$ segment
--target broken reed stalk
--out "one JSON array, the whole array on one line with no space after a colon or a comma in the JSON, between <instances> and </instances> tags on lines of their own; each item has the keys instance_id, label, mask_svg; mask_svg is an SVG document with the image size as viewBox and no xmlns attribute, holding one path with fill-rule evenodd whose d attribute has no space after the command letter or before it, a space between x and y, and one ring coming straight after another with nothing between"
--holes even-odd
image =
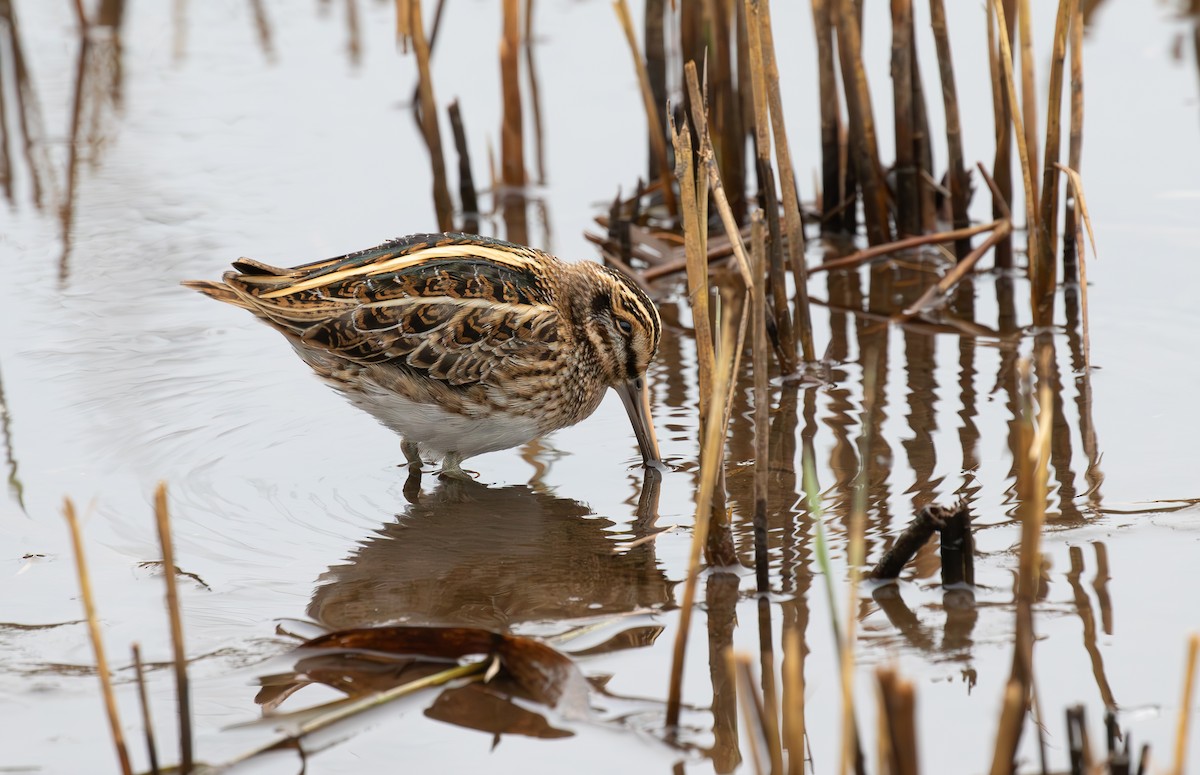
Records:
<instances>
[{"instance_id":1,"label":"broken reed stalk","mask_svg":"<svg viewBox=\"0 0 1200 775\"><path fill-rule=\"evenodd\" d=\"M185 775L191 771L193 759L190 701L190 688L187 673L187 663L182 626L182 619L176 579L176 570L165 483L159 482L155 492L155 514L157 530L163 557L163 572L166 588L166 599L171 631L174 668L179 716L180 754L181 760L180 771Z\"/></svg>"},{"instance_id":2,"label":"broken reed stalk","mask_svg":"<svg viewBox=\"0 0 1200 775\"><path fill-rule=\"evenodd\" d=\"M1006 220L1001 222L992 232L987 239L955 265L939 282L925 291L919 299L896 316L896 321L905 321L932 308L938 302L945 299L948 292L967 275L982 256L1011 233L1011 222Z\"/></svg>"},{"instance_id":3,"label":"broken reed stalk","mask_svg":"<svg viewBox=\"0 0 1200 775\"><path fill-rule=\"evenodd\" d=\"M1020 363L1021 409L1022 416L1016 426L1016 434L1018 515L1021 521L1021 538L1015 599L1016 621L1012 669L1007 685L990 775L1006 775L1014 770L1014 762L1033 681L1033 608L1039 582L1041 565L1040 543L1045 514L1053 409L1050 378L1043 378L1037 401L1037 413L1035 418L1029 360ZM1039 372L1045 376L1049 371L1051 351L1047 345L1039 344Z\"/></svg>"},{"instance_id":4,"label":"broken reed stalk","mask_svg":"<svg viewBox=\"0 0 1200 775\"><path fill-rule=\"evenodd\" d=\"M123 775L131 775L132 769L120 721L98 618L95 607L80 527L73 502L69 498L64 500L64 514L69 528L82 600L96 663L97 674L100 680L110 732Z\"/></svg>"},{"instance_id":5,"label":"broken reed stalk","mask_svg":"<svg viewBox=\"0 0 1200 775\"><path fill-rule=\"evenodd\" d=\"M769 256L766 265L755 271L769 272L777 346L776 350L782 373L789 374L795 371L795 344L783 265L783 245L779 216L779 208L774 172L771 162L771 138L764 57L761 31L760 0L745 0L745 13L749 45L750 77L755 119L757 169L762 198L760 204L761 211L765 214L770 237Z\"/></svg>"},{"instance_id":6,"label":"broken reed stalk","mask_svg":"<svg viewBox=\"0 0 1200 775\"><path fill-rule=\"evenodd\" d=\"M914 236L885 244L867 248L839 258L828 261L811 268L810 273L850 268L875 259L923 245L940 243L963 239L998 228L1005 220L997 220L992 222L946 232Z\"/></svg>"},{"instance_id":7,"label":"broken reed stalk","mask_svg":"<svg viewBox=\"0 0 1200 775\"><path fill-rule=\"evenodd\" d=\"M833 36L830 3L837 0L812 0L812 8L817 49L821 146L822 150L821 229L822 234L842 230L841 220L828 217L833 209L850 194L843 192L843 180L840 147L840 116L834 67Z\"/></svg>"},{"instance_id":8,"label":"broken reed stalk","mask_svg":"<svg viewBox=\"0 0 1200 775\"><path fill-rule=\"evenodd\" d=\"M1026 220L1027 250L1030 265L1031 287L1031 305L1033 309L1035 325L1048 325L1052 314L1053 287L1046 289L1039 284L1043 275L1037 261L1038 254L1037 241L1038 224L1033 185L1032 168L1028 149L1025 140L1013 71L1013 58L1002 4L1002 0L990 0L996 18L1000 47L1000 64L1007 90L1008 106L1016 138L1024 188Z\"/></svg>"},{"instance_id":9,"label":"broken reed stalk","mask_svg":"<svg viewBox=\"0 0 1200 775\"><path fill-rule=\"evenodd\" d=\"M751 228L751 241L755 282L752 295L751 311L752 327L754 426L754 501L753 524L757 589L761 595L770 592L768 546L768 495L770 400L768 378L768 364L767 317L765 291L766 263L766 231L761 209L752 213Z\"/></svg>"},{"instance_id":10,"label":"broken reed stalk","mask_svg":"<svg viewBox=\"0 0 1200 775\"><path fill-rule=\"evenodd\" d=\"M891 73L893 85L895 152L895 200L897 233L901 235L913 235L922 233L920 201L920 183L915 144L916 122L913 83L913 17L911 0L891 0L892 28L891 57Z\"/></svg>"},{"instance_id":11,"label":"broken reed stalk","mask_svg":"<svg viewBox=\"0 0 1200 775\"><path fill-rule=\"evenodd\" d=\"M1038 165L1037 124L1037 104L1036 83L1033 54L1032 17L1029 0L1017 0L1018 14L1018 27L1020 42L1022 115L1025 141L1031 163L1031 169L1035 169ZM1036 203L1039 196L1038 181L1035 175L1032 179L1033 198Z\"/></svg>"},{"instance_id":12,"label":"broken reed stalk","mask_svg":"<svg viewBox=\"0 0 1200 775\"><path fill-rule=\"evenodd\" d=\"M936 44L945 116L948 156L948 179L954 229L962 229L969 225L967 206L967 175L964 164L961 127L955 79L944 4L943 0L930 0L931 24ZM971 248L969 236L955 241L955 255L960 260L970 252Z\"/></svg>"},{"instance_id":13,"label":"broken reed stalk","mask_svg":"<svg viewBox=\"0 0 1200 775\"><path fill-rule=\"evenodd\" d=\"M688 290L697 352L699 392L699 425L702 436L708 423L714 420L713 404L715 376L715 346L709 311L709 283L707 253L708 205L708 177L694 169L691 134L685 126L681 131L677 129L672 115L668 112L668 120L675 151L676 174L679 181L687 265ZM718 477L717 496L711 506L714 523L705 546L705 554L709 562L715 565L727 565L736 560L728 511L722 505L723 477ZM715 464L723 472L723 448L720 448L722 460Z\"/></svg>"},{"instance_id":14,"label":"broken reed stalk","mask_svg":"<svg viewBox=\"0 0 1200 775\"><path fill-rule=\"evenodd\" d=\"M412 37L412 31L411 22L412 18L410 6L413 0L395 0L396 15L396 34L397 40L401 45L403 53L407 53L408 49L408 44Z\"/></svg>"},{"instance_id":15,"label":"broken reed stalk","mask_svg":"<svg viewBox=\"0 0 1200 775\"><path fill-rule=\"evenodd\" d=\"M672 217L678 213L672 182L672 173L665 143L664 128L659 121L659 112L655 104L653 91L646 66L639 49L628 5L626 0L615 0L613 6L628 42L638 78L649 129L650 144L660 179L664 203Z\"/></svg>"},{"instance_id":16,"label":"broken reed stalk","mask_svg":"<svg viewBox=\"0 0 1200 775\"><path fill-rule=\"evenodd\" d=\"M1063 74L1068 32L1073 6L1080 0L1059 0L1051 59L1044 160L1040 210L1039 256L1037 266L1042 275L1038 282L1043 288L1053 288L1057 283L1057 230L1059 191L1058 165L1060 152Z\"/></svg>"},{"instance_id":17,"label":"broken reed stalk","mask_svg":"<svg viewBox=\"0 0 1200 775\"><path fill-rule=\"evenodd\" d=\"M151 775L160 775L153 723L147 696L143 665L139 644L135 643L132 646L132 656L138 693L138 697Z\"/></svg>"},{"instance_id":18,"label":"broken reed stalk","mask_svg":"<svg viewBox=\"0 0 1200 775\"><path fill-rule=\"evenodd\" d=\"M723 407L719 414L715 407L710 407L710 420L704 428L699 489L697 493L692 542L680 611L680 619L674 643L666 712L666 726L669 731L678 728L681 705L682 683L687 641L695 599L702 552L707 540L714 489L722 466L722 454L727 427L725 421L717 422L716 418L725 414ZM721 326L721 341L720 356L714 376L711 396L724 398L730 385L734 347L730 311L726 308Z\"/></svg>"},{"instance_id":19,"label":"broken reed stalk","mask_svg":"<svg viewBox=\"0 0 1200 775\"><path fill-rule=\"evenodd\" d=\"M459 162L459 184L460 204L464 222L464 232L473 233L478 232L478 221L479 209L476 189L474 184L468 145L458 100L454 100L449 106L448 111Z\"/></svg>"},{"instance_id":20,"label":"broken reed stalk","mask_svg":"<svg viewBox=\"0 0 1200 775\"><path fill-rule=\"evenodd\" d=\"M1200 658L1200 633L1194 633L1189 637L1179 717L1177 725L1172 775L1184 775L1187 745L1188 731L1192 709L1192 699L1196 676L1198 656Z\"/></svg>"},{"instance_id":21,"label":"broken reed stalk","mask_svg":"<svg viewBox=\"0 0 1200 775\"><path fill-rule=\"evenodd\" d=\"M859 23L853 0L833 0L835 4L834 21L837 35L843 81L846 97L854 156L863 195L864 214L869 245L884 244L891 239L887 202L887 191L879 158L874 121L865 69L862 62Z\"/></svg>"},{"instance_id":22,"label":"broken reed stalk","mask_svg":"<svg viewBox=\"0 0 1200 775\"><path fill-rule=\"evenodd\" d=\"M805 242L803 225L784 119L778 67L776 59L769 0L755 1L759 20L761 47L771 125L782 196L789 262L795 287L794 308L795 333L799 341L801 358L806 362L812 362L816 359L807 286L808 275L805 257Z\"/></svg>"},{"instance_id":23,"label":"broken reed stalk","mask_svg":"<svg viewBox=\"0 0 1200 775\"><path fill-rule=\"evenodd\" d=\"M1077 0L1073 5L1070 30L1071 87L1070 125L1068 167L1081 173L1082 128L1083 116L1083 73L1082 50L1084 20L1082 12L1082 2ZM1080 246L1076 241L1076 221L1074 208L1068 202L1064 220L1063 251L1064 280L1070 281L1076 278L1078 268L1082 265L1076 263L1076 252Z\"/></svg>"},{"instance_id":24,"label":"broken reed stalk","mask_svg":"<svg viewBox=\"0 0 1200 775\"><path fill-rule=\"evenodd\" d=\"M690 60L685 67L685 77L689 98L691 102L693 124L700 144L698 154L708 173L711 192L732 247L736 262L744 284L747 289L753 287L753 277L749 267L749 261L737 222L733 215L721 178L720 172L714 155L706 118L707 102L700 89L695 62Z\"/></svg>"},{"instance_id":25,"label":"broken reed stalk","mask_svg":"<svg viewBox=\"0 0 1200 775\"><path fill-rule=\"evenodd\" d=\"M784 662L782 668L783 685L788 689L784 692L783 725L783 746L788 752L788 775L803 775L806 745L804 657L801 634L796 628L785 628L783 636Z\"/></svg>"},{"instance_id":26,"label":"broken reed stalk","mask_svg":"<svg viewBox=\"0 0 1200 775\"><path fill-rule=\"evenodd\" d=\"M416 57L418 69L418 90L421 130L430 153L433 183L433 197L439 230L445 232L453 229L453 208L446 181L445 166L435 97L430 68L430 47L425 35L421 11L421 0L398 0L398 13L406 4L409 13L406 31L410 34L404 40L411 40Z\"/></svg>"}]
</instances>

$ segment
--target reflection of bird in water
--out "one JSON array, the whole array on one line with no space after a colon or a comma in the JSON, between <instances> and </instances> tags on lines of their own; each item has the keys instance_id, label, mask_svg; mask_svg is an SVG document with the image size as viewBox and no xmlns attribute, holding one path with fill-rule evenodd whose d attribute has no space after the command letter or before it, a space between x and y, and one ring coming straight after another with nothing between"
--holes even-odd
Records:
<instances>
[{"instance_id":1,"label":"reflection of bird in water","mask_svg":"<svg viewBox=\"0 0 1200 775\"><path fill-rule=\"evenodd\" d=\"M329 628L363 627L388 623L478 626L503 630L521 622L575 619L672 606L672 585L656 562L653 541L641 542L621 554L608 530L615 523L593 515L584 504L518 486L492 489L474 482L445 481L362 544L344 564L332 567L322 576L307 613ZM632 533L645 536L655 518L658 472L649 472Z\"/></svg>"},{"instance_id":2,"label":"reflection of bird in water","mask_svg":"<svg viewBox=\"0 0 1200 775\"><path fill-rule=\"evenodd\" d=\"M649 409L646 371L658 348L662 327L656 306L628 277L591 262L568 264L538 250L484 237L458 234L413 235L366 250L291 269L274 267L241 258L220 282L188 281L184 285L248 310L284 334L305 362L351 401L402 436L408 463L419 466L421 453L443 459L443 473L462 478L461 460L483 453L513 447L579 422L594 412L610 386L622 396L647 466L660 460Z\"/></svg>"}]
</instances>

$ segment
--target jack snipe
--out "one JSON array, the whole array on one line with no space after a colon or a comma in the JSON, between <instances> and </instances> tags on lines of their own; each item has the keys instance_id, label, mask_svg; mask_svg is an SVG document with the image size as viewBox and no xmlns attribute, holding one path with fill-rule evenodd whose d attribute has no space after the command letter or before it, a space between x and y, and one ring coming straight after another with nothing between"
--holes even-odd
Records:
<instances>
[{"instance_id":1,"label":"jack snipe","mask_svg":"<svg viewBox=\"0 0 1200 775\"><path fill-rule=\"evenodd\" d=\"M482 453L513 447L583 420L597 409L607 388L614 388L622 397L647 467L659 462L659 453L649 408L645 372L658 347L662 323L654 303L626 276L591 262L569 264L538 250L481 236L458 234L424 234L401 238L370 249L289 269L272 267L244 257L219 282L187 281L184 285L254 314L285 335L302 359L349 400L403 437L402 449L410 464L419 464L422 454L443 459L443 474L462 477L461 461Z\"/></svg>"}]
</instances>

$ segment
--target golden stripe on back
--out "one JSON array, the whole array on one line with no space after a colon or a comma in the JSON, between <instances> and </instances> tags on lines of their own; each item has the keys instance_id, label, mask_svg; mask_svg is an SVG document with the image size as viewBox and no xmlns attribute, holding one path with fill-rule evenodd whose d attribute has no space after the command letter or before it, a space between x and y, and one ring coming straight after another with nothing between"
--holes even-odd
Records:
<instances>
[{"instance_id":1,"label":"golden stripe on back","mask_svg":"<svg viewBox=\"0 0 1200 775\"><path fill-rule=\"evenodd\" d=\"M521 270L537 270L539 261L535 258L495 247L472 243L434 246L419 249L393 258L352 267L304 280L260 295L261 299L272 299L328 285L355 277L363 277L398 271L436 259L459 258L479 258Z\"/></svg>"}]
</instances>

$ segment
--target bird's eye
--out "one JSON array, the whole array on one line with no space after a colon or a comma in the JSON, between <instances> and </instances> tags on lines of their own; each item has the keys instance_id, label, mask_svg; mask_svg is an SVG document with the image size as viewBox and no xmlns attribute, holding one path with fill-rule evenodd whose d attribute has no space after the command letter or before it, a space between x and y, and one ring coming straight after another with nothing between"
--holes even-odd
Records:
<instances>
[{"instance_id":1,"label":"bird's eye","mask_svg":"<svg viewBox=\"0 0 1200 775\"><path fill-rule=\"evenodd\" d=\"M619 319L616 321L619 329L626 335L631 335L633 331L632 324L627 320L623 319Z\"/></svg>"}]
</instances>

